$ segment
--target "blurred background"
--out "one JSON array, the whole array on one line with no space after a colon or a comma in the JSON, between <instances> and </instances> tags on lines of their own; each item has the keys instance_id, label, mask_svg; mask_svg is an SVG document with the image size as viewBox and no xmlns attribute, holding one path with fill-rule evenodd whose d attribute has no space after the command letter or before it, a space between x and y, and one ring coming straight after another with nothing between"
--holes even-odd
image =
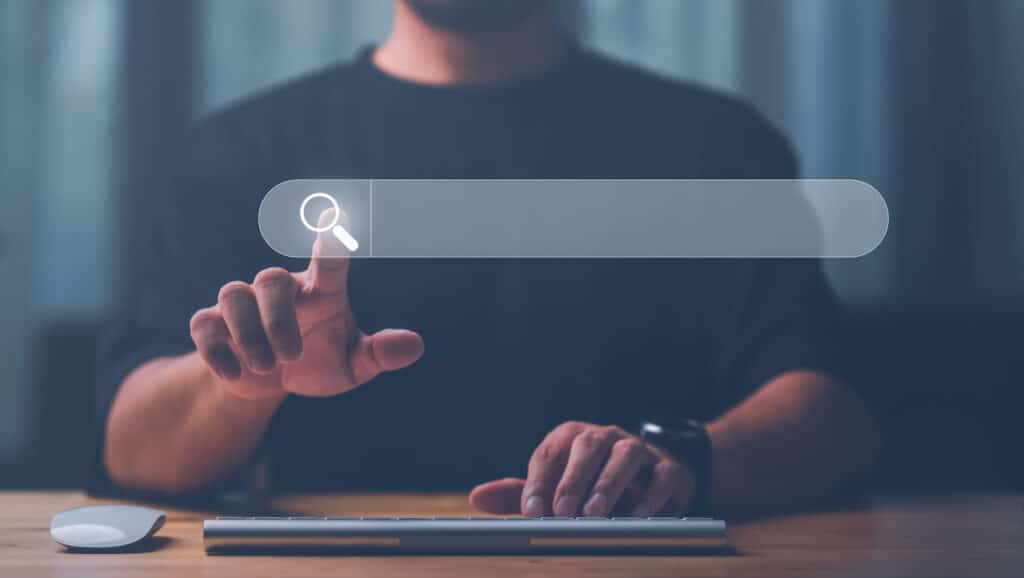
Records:
<instances>
[{"instance_id":1,"label":"blurred background","mask_svg":"<svg viewBox=\"0 0 1024 578\"><path fill-rule=\"evenodd\" d=\"M807 177L864 179L883 191L892 209L891 235L879 251L863 260L828 263L830 279L851 312L851 341L886 435L885 455L875 483L880 490L1004 488L1024 483L1019 457L1021 386L1020 344L1024 319L1024 48L1024 1L1010 0L564 0L560 5L565 25L586 46L670 75L745 96L795 140ZM90 459L89 394L97 327L129 288L134 232L160 216L146 214L147 190L137 185L181 129L199 116L269 86L349 57L359 48L382 40L390 22L390 0L0 0L0 486L72 486L80 484Z\"/></svg>"}]
</instances>

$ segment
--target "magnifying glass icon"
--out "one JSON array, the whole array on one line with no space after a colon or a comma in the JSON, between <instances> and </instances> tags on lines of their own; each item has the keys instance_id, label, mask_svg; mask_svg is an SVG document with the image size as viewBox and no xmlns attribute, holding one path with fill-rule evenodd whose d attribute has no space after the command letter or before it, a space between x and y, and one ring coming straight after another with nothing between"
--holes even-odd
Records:
<instances>
[{"instance_id":1,"label":"magnifying glass icon","mask_svg":"<svg viewBox=\"0 0 1024 578\"><path fill-rule=\"evenodd\" d=\"M341 205L334 197L325 193L319 192L307 196L300 207L300 219L303 225L309 230L315 233L320 233L329 231L345 246L347 250L353 253L357 252L360 246L359 242L343 227L339 224L341 213ZM306 210L309 203L316 199L324 199L328 201L334 210L334 218L328 225L321 227L313 226L306 217Z\"/></svg>"}]
</instances>

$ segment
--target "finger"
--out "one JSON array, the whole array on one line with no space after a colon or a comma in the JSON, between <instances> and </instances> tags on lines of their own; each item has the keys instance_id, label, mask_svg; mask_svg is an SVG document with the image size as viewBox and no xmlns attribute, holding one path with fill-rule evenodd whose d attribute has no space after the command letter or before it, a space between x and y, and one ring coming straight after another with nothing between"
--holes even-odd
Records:
<instances>
[{"instance_id":1,"label":"finger","mask_svg":"<svg viewBox=\"0 0 1024 578\"><path fill-rule=\"evenodd\" d=\"M479 485L472 490L469 497L470 504L478 510L498 515L508 515L520 513L520 499L526 480L515 478L504 478Z\"/></svg>"},{"instance_id":2,"label":"finger","mask_svg":"<svg viewBox=\"0 0 1024 578\"><path fill-rule=\"evenodd\" d=\"M275 356L283 361L294 361L300 357L302 349L302 340L296 313L295 298L298 287L295 277L286 270L279 268L271 268L260 272L254 280L253 286L263 327Z\"/></svg>"},{"instance_id":3,"label":"finger","mask_svg":"<svg viewBox=\"0 0 1024 578\"><path fill-rule=\"evenodd\" d=\"M553 510L552 501L555 487L561 477L568 459L573 439L585 428L585 424L569 422L561 425L548 434L532 454L528 467L528 474L521 500L521 512L528 517L541 517Z\"/></svg>"},{"instance_id":4,"label":"finger","mask_svg":"<svg viewBox=\"0 0 1024 578\"><path fill-rule=\"evenodd\" d=\"M341 242L336 238L331 230L327 229L318 234L313 246L312 257L307 273L306 280L307 290L325 294L342 294L346 292L349 263L349 252ZM335 210L331 208L322 213L319 220L319 228L326 228L334 222ZM343 211L337 221L344 226L348 220Z\"/></svg>"},{"instance_id":5,"label":"finger","mask_svg":"<svg viewBox=\"0 0 1024 578\"><path fill-rule=\"evenodd\" d=\"M619 500L628 484L636 477L642 467L653 464L658 458L641 440L634 437L626 437L616 442L612 448L610 457L594 485L592 494L582 510L586 516L607 516Z\"/></svg>"},{"instance_id":6,"label":"finger","mask_svg":"<svg viewBox=\"0 0 1024 578\"><path fill-rule=\"evenodd\" d=\"M654 466L650 486L643 497L633 510L632 515L639 517L653 516L663 511L675 495L686 496L683 502L688 502L693 493L694 482L692 477L683 465L667 460L663 460ZM682 515L686 513L680 508L674 514Z\"/></svg>"},{"instance_id":7,"label":"finger","mask_svg":"<svg viewBox=\"0 0 1024 578\"><path fill-rule=\"evenodd\" d=\"M624 436L616 435L612 428L591 428L582 432L573 439L567 464L554 494L553 511L556 516L576 516L595 479L608 458L613 444Z\"/></svg>"},{"instance_id":8,"label":"finger","mask_svg":"<svg viewBox=\"0 0 1024 578\"><path fill-rule=\"evenodd\" d=\"M190 322L190 333L200 356L211 370L224 380L233 381L240 378L242 372L240 363L230 346L230 334L224 320L216 308L208 308L199 311L193 316Z\"/></svg>"},{"instance_id":9,"label":"finger","mask_svg":"<svg viewBox=\"0 0 1024 578\"><path fill-rule=\"evenodd\" d=\"M256 374L267 374L275 368L276 360L263 328L255 295L251 286L241 282L232 282L222 288L218 297L219 308L231 335L241 354L242 360Z\"/></svg>"},{"instance_id":10,"label":"finger","mask_svg":"<svg viewBox=\"0 0 1024 578\"><path fill-rule=\"evenodd\" d=\"M382 372L398 370L413 364L423 355L425 347L421 336L413 332L405 330L385 330L370 336L361 336L352 354L350 362L356 385L367 383Z\"/></svg>"},{"instance_id":11,"label":"finger","mask_svg":"<svg viewBox=\"0 0 1024 578\"><path fill-rule=\"evenodd\" d=\"M618 512L622 515L630 515L634 508L642 501L648 490L651 482L649 468L642 468L634 478L627 486L619 500L612 510L612 516Z\"/></svg>"}]
</instances>

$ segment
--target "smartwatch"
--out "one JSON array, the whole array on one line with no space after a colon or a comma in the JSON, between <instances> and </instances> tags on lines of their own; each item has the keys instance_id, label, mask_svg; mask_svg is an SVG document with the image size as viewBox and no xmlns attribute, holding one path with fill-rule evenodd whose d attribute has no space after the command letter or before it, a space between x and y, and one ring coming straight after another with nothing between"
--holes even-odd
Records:
<instances>
[{"instance_id":1,"label":"smartwatch","mask_svg":"<svg viewBox=\"0 0 1024 578\"><path fill-rule=\"evenodd\" d=\"M711 444L707 431L701 422L691 419L667 422L645 422L640 425L640 438L664 450L689 468L695 479L694 495L687 513L692 516L711 516Z\"/></svg>"}]
</instances>

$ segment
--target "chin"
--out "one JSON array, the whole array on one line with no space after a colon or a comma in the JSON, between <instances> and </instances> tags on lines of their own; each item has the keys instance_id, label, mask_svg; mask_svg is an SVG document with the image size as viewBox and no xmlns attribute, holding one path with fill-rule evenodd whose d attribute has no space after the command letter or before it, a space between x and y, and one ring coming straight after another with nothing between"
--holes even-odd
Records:
<instances>
[{"instance_id":1,"label":"chin","mask_svg":"<svg viewBox=\"0 0 1024 578\"><path fill-rule=\"evenodd\" d=\"M477 34L512 31L521 26L536 12L548 4L549 0L403 0L421 20L433 27L452 32L467 34Z\"/></svg>"}]
</instances>

